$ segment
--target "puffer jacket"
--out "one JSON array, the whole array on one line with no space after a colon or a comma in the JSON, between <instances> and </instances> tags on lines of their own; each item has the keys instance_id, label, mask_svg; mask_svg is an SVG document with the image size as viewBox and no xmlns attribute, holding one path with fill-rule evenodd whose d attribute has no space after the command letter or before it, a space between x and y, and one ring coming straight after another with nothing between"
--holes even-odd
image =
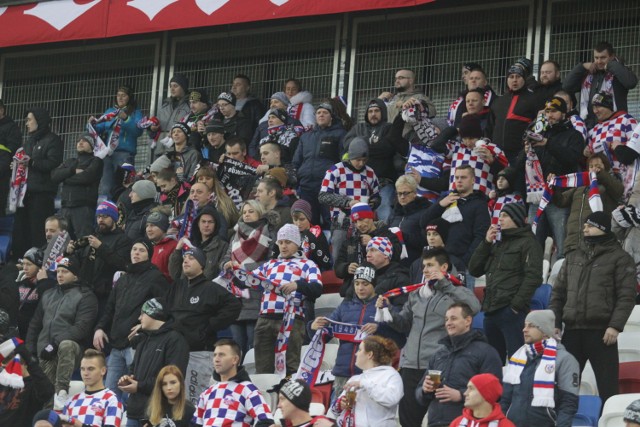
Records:
<instances>
[{"instance_id":1,"label":"puffer jacket","mask_svg":"<svg viewBox=\"0 0 640 427\"><path fill-rule=\"evenodd\" d=\"M530 122L536 117L538 110L536 103L536 97L525 87L515 92L509 91L502 96L496 99L492 105L490 111L488 129L492 141L505 152L505 154L509 159L513 159L523 147L523 142L522 137Z\"/></svg>"},{"instance_id":2,"label":"puffer jacket","mask_svg":"<svg viewBox=\"0 0 640 427\"><path fill-rule=\"evenodd\" d=\"M178 332L174 330L174 324L171 318L158 329L149 331L141 330L133 339L135 354L131 372L138 382L137 392L130 395L127 404L127 416L132 419L146 419L146 408L148 400L154 388L157 375L164 366L171 365L176 365L185 376L189 358L189 347L185 338Z\"/></svg>"},{"instance_id":3,"label":"puffer jacket","mask_svg":"<svg viewBox=\"0 0 640 427\"><path fill-rule=\"evenodd\" d=\"M7 116L0 119L0 179L8 181L11 175L10 165L13 156L18 148L20 148L22 141L22 135L19 127L11 117Z\"/></svg>"},{"instance_id":4,"label":"puffer jacket","mask_svg":"<svg viewBox=\"0 0 640 427\"><path fill-rule=\"evenodd\" d=\"M130 346L128 336L133 326L139 323L138 319L142 306L147 300L157 297L163 297L167 294L169 287L162 274L155 265L148 261L127 265L126 273L120 276L109 296L103 315L99 320L95 329L102 329L106 334L112 347L121 350Z\"/></svg>"},{"instance_id":5,"label":"puffer jacket","mask_svg":"<svg viewBox=\"0 0 640 427\"><path fill-rule=\"evenodd\" d=\"M519 312L529 312L530 301L535 291L542 283L542 266L543 254L542 249L536 240L530 226L522 227L502 230L502 240L497 243L489 243L484 238L473 255L469 264L469 271L473 276L478 277L486 274L486 283L485 296L483 302L483 312L492 313L504 307L509 306Z\"/></svg>"},{"instance_id":6,"label":"puffer jacket","mask_svg":"<svg viewBox=\"0 0 640 427\"><path fill-rule=\"evenodd\" d=\"M128 210L125 217L125 222L124 231L127 237L132 241L133 241L146 236L146 220L152 209L158 205L154 199L145 199L131 204L131 209Z\"/></svg>"},{"instance_id":7,"label":"puffer jacket","mask_svg":"<svg viewBox=\"0 0 640 427\"><path fill-rule=\"evenodd\" d=\"M142 113L139 109L136 109L129 114L126 120L120 120L120 130L119 134L118 145L115 151L118 152L126 152L135 156L137 152L137 140L142 134L143 130L137 127L137 123L143 118ZM103 136L103 141L109 141L109 138L117 121L117 117L113 119L95 125L96 131ZM112 113L116 111L116 107L111 107L106 110L104 114Z\"/></svg>"},{"instance_id":8,"label":"puffer jacket","mask_svg":"<svg viewBox=\"0 0 640 427\"><path fill-rule=\"evenodd\" d=\"M520 376L520 384L516 385L505 383L500 404L505 415L518 427L571 427L573 416L577 413L578 405L578 393L580 369L577 361L565 348L562 344L558 343L555 370L555 383L554 392L555 408L539 407L532 407L534 379L535 372L542 359L541 355L533 357L528 355L526 364Z\"/></svg>"},{"instance_id":9,"label":"puffer jacket","mask_svg":"<svg viewBox=\"0 0 640 427\"><path fill-rule=\"evenodd\" d=\"M157 117L160 123L161 131L160 140L168 136L173 125L189 115L190 114L189 95L189 94L180 99L175 99L171 97L165 99L162 104L158 112ZM155 151L156 158L165 153L167 150L163 144L157 144Z\"/></svg>"},{"instance_id":10,"label":"puffer jacket","mask_svg":"<svg viewBox=\"0 0 640 427\"><path fill-rule=\"evenodd\" d=\"M39 355L44 348L49 344L59 345L62 341L70 340L84 346L89 344L98 310L98 302L95 294L80 282L75 282L70 284L60 285L45 292L30 324L27 336L27 348L35 355Z\"/></svg>"},{"instance_id":11,"label":"puffer jacket","mask_svg":"<svg viewBox=\"0 0 640 427\"><path fill-rule=\"evenodd\" d=\"M502 363L496 350L490 345L482 332L475 330L471 330L461 335L453 336L447 336L438 342L444 346L435 353L429 362L425 374L418 384L415 394L419 403L429 408L429 416L428 421L429 425L438 425L449 424L462 412L464 405L464 398L459 402L451 402L443 403L436 399L434 393L424 393L422 386L429 369L441 370L441 383L459 391L462 396L471 377L480 373L489 373L495 375L498 379L502 378Z\"/></svg>"},{"instance_id":12,"label":"puffer jacket","mask_svg":"<svg viewBox=\"0 0 640 427\"><path fill-rule=\"evenodd\" d=\"M51 179L55 184L63 183L60 195L62 207L70 208L75 207L88 206L95 209L97 202L99 185L103 172L103 160L90 153L78 153L77 158L69 158L51 172ZM82 169L82 173L77 173L75 169Z\"/></svg>"},{"instance_id":13,"label":"puffer jacket","mask_svg":"<svg viewBox=\"0 0 640 427\"><path fill-rule=\"evenodd\" d=\"M633 309L636 295L635 266L633 259L622 248L611 233L602 237L600 243L592 244L585 242L576 250L568 253L554 285L550 306L556 316L556 324L561 326L564 321L566 329L604 329L611 327L619 331L623 331L625 324Z\"/></svg>"},{"instance_id":14,"label":"puffer jacket","mask_svg":"<svg viewBox=\"0 0 640 427\"><path fill-rule=\"evenodd\" d=\"M556 192L553 197L553 203L560 207L570 207L570 213L566 224L565 255L576 248L583 243L582 229L587 217L592 213L589 203L589 186L583 186L569 189L563 192ZM597 172L598 188L603 205L603 212L610 214L620 203L624 189L623 183L606 171Z\"/></svg>"},{"instance_id":15,"label":"puffer jacket","mask_svg":"<svg viewBox=\"0 0 640 427\"><path fill-rule=\"evenodd\" d=\"M343 151L342 146L344 137L346 133L341 122L334 118L331 125L325 128L316 125L311 131L305 133L300 137L300 141L293 158L293 164L298 173L298 182L300 187L308 191L317 193L319 190L326 171L339 161L339 155Z\"/></svg>"},{"instance_id":16,"label":"puffer jacket","mask_svg":"<svg viewBox=\"0 0 640 427\"><path fill-rule=\"evenodd\" d=\"M60 165L63 159L63 143L58 135L54 133L50 130L51 118L47 110L37 107L26 112L32 113L38 124L38 129L34 132L28 134L24 147L25 154L29 155L27 188L29 193L48 193L55 194L58 188L57 184L51 180L51 171Z\"/></svg>"},{"instance_id":17,"label":"puffer jacket","mask_svg":"<svg viewBox=\"0 0 640 427\"><path fill-rule=\"evenodd\" d=\"M431 358L441 347L439 341L447 335L444 325L444 318L447 310L453 302L463 302L469 305L475 315L480 309L480 304L473 292L463 286L456 286L446 278L436 282L433 288L433 295L427 298L423 298L418 291L410 293L409 298L400 311L391 307L390 311L393 318L390 326L402 333L408 334L407 343L403 349L400 362L400 367L415 369L426 369Z\"/></svg>"},{"instance_id":18,"label":"puffer jacket","mask_svg":"<svg viewBox=\"0 0 640 427\"><path fill-rule=\"evenodd\" d=\"M420 226L420 219L430 204L428 199L420 197L416 197L416 199L404 206L396 203L389 219L389 227L399 227L401 231L407 251L408 257L401 261L403 265L410 266L412 262L420 257L426 241L426 236L425 229Z\"/></svg>"}]
</instances>

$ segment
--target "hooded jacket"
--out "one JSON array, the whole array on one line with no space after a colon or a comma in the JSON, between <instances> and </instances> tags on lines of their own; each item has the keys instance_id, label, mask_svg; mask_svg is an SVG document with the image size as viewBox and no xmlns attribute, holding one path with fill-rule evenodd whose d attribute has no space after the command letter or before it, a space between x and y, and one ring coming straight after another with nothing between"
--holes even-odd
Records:
<instances>
[{"instance_id":1,"label":"hooded jacket","mask_svg":"<svg viewBox=\"0 0 640 427\"><path fill-rule=\"evenodd\" d=\"M162 368L168 365L176 365L186 377L189 357L189 349L185 338L174 329L174 322L170 319L157 330L141 330L133 339L135 350L135 355L131 369L131 373L138 382L137 392L130 395L127 402L127 414L130 419L146 419L146 411L147 403L155 384L157 375Z\"/></svg>"},{"instance_id":2,"label":"hooded jacket","mask_svg":"<svg viewBox=\"0 0 640 427\"><path fill-rule=\"evenodd\" d=\"M455 419L450 425L450 427L494 427L493 421L498 423L495 427L515 427L513 423L505 417L501 409L500 404L496 403L493 407L492 412L486 417L479 419L475 418L472 410L468 408L464 408L461 416Z\"/></svg>"},{"instance_id":3,"label":"hooded jacket","mask_svg":"<svg viewBox=\"0 0 640 427\"><path fill-rule=\"evenodd\" d=\"M188 88L183 88L186 94L185 96L180 99L169 97L164 100L158 112L157 117L160 123L161 131L162 133L160 139L167 137L170 132L172 126L190 114L189 95ZM158 144L156 147L156 158L158 157L167 151L163 144Z\"/></svg>"},{"instance_id":4,"label":"hooded jacket","mask_svg":"<svg viewBox=\"0 0 640 427\"><path fill-rule=\"evenodd\" d=\"M240 110L245 117L247 118L250 124L252 133L254 132L257 127L260 120L265 112L265 108L261 101L256 98L249 96ZM247 143L250 141L246 141Z\"/></svg>"},{"instance_id":5,"label":"hooded jacket","mask_svg":"<svg viewBox=\"0 0 640 427\"><path fill-rule=\"evenodd\" d=\"M489 117L488 132L491 136L491 140L500 148L504 151L508 158L512 159L523 147L522 137L529 124L537 116L536 99L535 97L525 86L516 92L509 91L497 99L492 105Z\"/></svg>"},{"instance_id":6,"label":"hooded jacket","mask_svg":"<svg viewBox=\"0 0 640 427\"><path fill-rule=\"evenodd\" d=\"M157 204L154 199L144 199L131 204L131 209L128 210L125 217L124 231L127 237L132 241L146 237L146 220L151 212L151 210L157 206Z\"/></svg>"},{"instance_id":7,"label":"hooded jacket","mask_svg":"<svg viewBox=\"0 0 640 427\"><path fill-rule=\"evenodd\" d=\"M27 140L24 145L24 151L30 158L28 165L29 169L27 184L27 191L31 193L46 193L55 194L57 191L57 184L51 180L51 171L60 165L63 159L63 144L59 136L51 131L50 127L51 123L51 118L47 110L38 106L26 112L32 113L38 125L38 129L34 132L27 134Z\"/></svg>"},{"instance_id":8,"label":"hooded jacket","mask_svg":"<svg viewBox=\"0 0 640 427\"><path fill-rule=\"evenodd\" d=\"M119 134L118 145L115 151L120 152L126 152L134 156L137 154L137 139L142 135L143 130L137 127L137 123L143 118L142 113L137 107L134 111L128 111L129 114L125 120L120 120L120 130ZM103 136L103 141L109 141L109 138L115 126L117 118L97 124L95 126L96 131ZM116 107L111 107L106 110L104 114L112 113L118 110ZM129 106L125 108L129 110Z\"/></svg>"},{"instance_id":9,"label":"hooded jacket","mask_svg":"<svg viewBox=\"0 0 640 427\"><path fill-rule=\"evenodd\" d=\"M404 206L396 202L392 213L388 221L390 227L399 227L401 231L408 255L406 259L402 260L403 265L410 266L412 262L420 257L426 241L426 234L425 229L420 227L420 219L430 204L429 200L418 196L416 199Z\"/></svg>"},{"instance_id":10,"label":"hooded jacket","mask_svg":"<svg viewBox=\"0 0 640 427\"><path fill-rule=\"evenodd\" d=\"M427 371L418 384L415 394L418 401L429 408L429 416L428 421L430 425L437 425L450 424L463 409L464 405L464 398L463 394L467 388L468 381L475 375L482 373L491 373L501 380L503 364L497 352L488 342L484 334L480 331L472 329L461 335L444 337L439 342L443 347L435 353L426 367ZM463 399L459 402L442 403L435 397L435 393L424 393L422 386L429 369L441 370L442 384L459 391Z\"/></svg>"},{"instance_id":11,"label":"hooded jacket","mask_svg":"<svg viewBox=\"0 0 640 427\"><path fill-rule=\"evenodd\" d=\"M39 355L44 348L49 344L59 345L62 341L69 340L76 342L82 347L89 343L94 324L96 320L98 309L98 302L94 293L80 282L76 282L58 286L45 292L30 324L26 344L28 349L35 355Z\"/></svg>"},{"instance_id":12,"label":"hooded jacket","mask_svg":"<svg viewBox=\"0 0 640 427\"><path fill-rule=\"evenodd\" d=\"M109 296L103 315L99 320L95 329L102 329L106 334L112 347L121 350L130 346L128 336L133 326L139 323L138 320L142 306L147 300L157 297L164 297L168 291L169 287L166 281L156 266L149 261L127 265L126 272L120 276Z\"/></svg>"},{"instance_id":13,"label":"hooded jacket","mask_svg":"<svg viewBox=\"0 0 640 427\"><path fill-rule=\"evenodd\" d=\"M87 206L95 209L97 202L99 185L103 172L103 160L90 153L81 152L77 153L77 157L67 159L59 166L51 172L51 181L57 184L63 183L60 194L61 202L63 208L69 208ZM78 174L75 170L80 169L83 171Z\"/></svg>"}]
</instances>

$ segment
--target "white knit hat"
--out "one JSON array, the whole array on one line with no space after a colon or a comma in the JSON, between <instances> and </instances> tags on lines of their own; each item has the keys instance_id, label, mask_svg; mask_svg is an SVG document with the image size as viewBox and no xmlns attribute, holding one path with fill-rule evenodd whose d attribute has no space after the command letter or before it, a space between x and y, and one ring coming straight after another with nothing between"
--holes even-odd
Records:
<instances>
[{"instance_id":1,"label":"white knit hat","mask_svg":"<svg viewBox=\"0 0 640 427\"><path fill-rule=\"evenodd\" d=\"M295 243L298 247L301 246L301 239L300 232L297 226L290 224L284 224L280 229L277 234L277 241L283 240L287 240Z\"/></svg>"}]
</instances>

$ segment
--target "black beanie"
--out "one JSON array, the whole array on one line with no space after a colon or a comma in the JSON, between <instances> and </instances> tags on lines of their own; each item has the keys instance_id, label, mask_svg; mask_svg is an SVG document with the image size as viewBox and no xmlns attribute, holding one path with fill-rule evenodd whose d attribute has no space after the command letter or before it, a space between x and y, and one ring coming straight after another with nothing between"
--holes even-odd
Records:
<instances>
[{"instance_id":1,"label":"black beanie","mask_svg":"<svg viewBox=\"0 0 640 427\"><path fill-rule=\"evenodd\" d=\"M526 223L527 212L523 204L519 203L509 203L504 205L501 211L506 213L513 221L518 227L524 227Z\"/></svg>"},{"instance_id":2,"label":"black beanie","mask_svg":"<svg viewBox=\"0 0 640 427\"><path fill-rule=\"evenodd\" d=\"M601 211L597 211L590 214L586 219L585 223L595 227L601 230L606 233L611 232L611 218L605 213Z\"/></svg>"},{"instance_id":3,"label":"black beanie","mask_svg":"<svg viewBox=\"0 0 640 427\"><path fill-rule=\"evenodd\" d=\"M187 77L183 74L176 74L171 78L170 83L174 82L181 86L186 94L188 93L189 81Z\"/></svg>"},{"instance_id":4,"label":"black beanie","mask_svg":"<svg viewBox=\"0 0 640 427\"><path fill-rule=\"evenodd\" d=\"M304 411L308 411L309 409L312 398L312 393L308 384L302 380L290 380L281 387L279 392L296 407Z\"/></svg>"},{"instance_id":5,"label":"black beanie","mask_svg":"<svg viewBox=\"0 0 640 427\"><path fill-rule=\"evenodd\" d=\"M428 231L433 231L437 232L440 236L444 244L446 244L450 227L450 223L444 219L440 217L438 217L428 223L425 230Z\"/></svg>"},{"instance_id":6,"label":"black beanie","mask_svg":"<svg viewBox=\"0 0 640 427\"><path fill-rule=\"evenodd\" d=\"M482 130L481 121L477 115L473 114L466 114L462 119L459 125L459 133L462 138L482 138L483 134Z\"/></svg>"},{"instance_id":7,"label":"black beanie","mask_svg":"<svg viewBox=\"0 0 640 427\"><path fill-rule=\"evenodd\" d=\"M509 188L513 190L514 186L516 178L516 170L510 167L506 167L498 173L497 177L504 177L507 181L509 184Z\"/></svg>"}]
</instances>

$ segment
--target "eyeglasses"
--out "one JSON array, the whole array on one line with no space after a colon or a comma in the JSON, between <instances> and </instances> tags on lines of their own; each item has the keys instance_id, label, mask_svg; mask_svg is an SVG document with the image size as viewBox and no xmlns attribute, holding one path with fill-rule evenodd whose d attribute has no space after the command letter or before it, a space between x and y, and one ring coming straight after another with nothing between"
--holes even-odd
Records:
<instances>
[{"instance_id":1,"label":"eyeglasses","mask_svg":"<svg viewBox=\"0 0 640 427\"><path fill-rule=\"evenodd\" d=\"M398 80L410 79L410 77L406 76L396 76L395 79Z\"/></svg>"},{"instance_id":2,"label":"eyeglasses","mask_svg":"<svg viewBox=\"0 0 640 427\"><path fill-rule=\"evenodd\" d=\"M409 191L411 192L397 192L397 196L400 197L406 197L414 193L414 191Z\"/></svg>"}]
</instances>

